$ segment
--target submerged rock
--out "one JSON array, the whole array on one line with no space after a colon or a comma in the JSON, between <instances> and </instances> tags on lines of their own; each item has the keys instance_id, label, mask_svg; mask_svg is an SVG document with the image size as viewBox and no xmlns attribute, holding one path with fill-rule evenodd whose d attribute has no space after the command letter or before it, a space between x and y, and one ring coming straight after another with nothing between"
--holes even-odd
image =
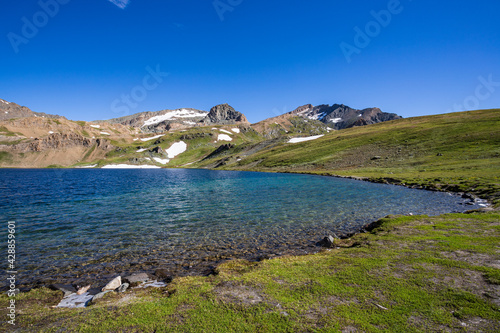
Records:
<instances>
[{"instance_id":1,"label":"submerged rock","mask_svg":"<svg viewBox=\"0 0 500 333\"><path fill-rule=\"evenodd\" d=\"M76 293L77 290L76 289L73 285L67 284L52 284L48 287L53 290L58 290L63 292L64 293L64 297L68 296L74 293Z\"/></svg>"},{"instance_id":2,"label":"submerged rock","mask_svg":"<svg viewBox=\"0 0 500 333\"><path fill-rule=\"evenodd\" d=\"M173 279L172 275L170 273L167 269L156 269L155 273L154 275L160 279L168 283L170 283Z\"/></svg>"}]
</instances>

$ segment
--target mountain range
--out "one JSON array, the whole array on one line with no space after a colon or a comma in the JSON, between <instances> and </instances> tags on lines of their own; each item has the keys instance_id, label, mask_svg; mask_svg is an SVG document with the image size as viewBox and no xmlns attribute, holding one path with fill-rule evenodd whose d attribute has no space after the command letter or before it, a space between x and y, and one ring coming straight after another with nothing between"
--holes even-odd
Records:
<instances>
[{"instance_id":1,"label":"mountain range","mask_svg":"<svg viewBox=\"0 0 500 333\"><path fill-rule=\"evenodd\" d=\"M0 99L0 167L25 167L72 166L91 163L100 165L120 161L124 163L180 166L174 159L191 163L212 157L228 149L241 149L252 152L268 148L274 144L296 137L323 135L327 133L352 127L368 125L402 118L396 114L383 112L378 108L355 109L342 104L324 105L315 106L307 104L287 113L250 125L245 115L226 104L217 105L207 111L190 108L168 109L152 112L143 112L118 118L88 122L69 120L61 116L35 112L26 107ZM180 137L186 148L182 155L190 158L177 158L177 154L169 154L167 144L158 145ZM150 144L151 134L154 139L155 151L147 151Z\"/></svg>"}]
</instances>

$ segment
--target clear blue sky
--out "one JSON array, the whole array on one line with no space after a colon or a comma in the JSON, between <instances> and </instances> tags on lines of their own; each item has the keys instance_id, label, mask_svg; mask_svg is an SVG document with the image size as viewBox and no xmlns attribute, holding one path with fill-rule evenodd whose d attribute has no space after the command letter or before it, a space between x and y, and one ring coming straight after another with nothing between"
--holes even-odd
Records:
<instances>
[{"instance_id":1,"label":"clear blue sky","mask_svg":"<svg viewBox=\"0 0 500 333\"><path fill-rule=\"evenodd\" d=\"M49 5L45 11L37 0L3 1L0 17L0 98L27 106L35 111L59 114L74 120L106 119L138 112L189 107L206 110L217 104L228 102L254 122L289 111L300 105L342 103L356 108L379 107L384 111L397 113L405 117L442 113L460 109L500 108L500 1L450 1L405 0L361 1L319 1L219 0L217 11L212 0L129 0L113 0L115 4L107 0L60 0L59 8L54 8L54 0L41 0ZM149 74L148 67L170 73L156 81ZM390 17L382 15L382 25L371 13L389 9ZM355 40L357 27L369 37ZM121 98L136 93L125 105ZM28 27L35 23L36 32Z\"/></svg>"}]
</instances>

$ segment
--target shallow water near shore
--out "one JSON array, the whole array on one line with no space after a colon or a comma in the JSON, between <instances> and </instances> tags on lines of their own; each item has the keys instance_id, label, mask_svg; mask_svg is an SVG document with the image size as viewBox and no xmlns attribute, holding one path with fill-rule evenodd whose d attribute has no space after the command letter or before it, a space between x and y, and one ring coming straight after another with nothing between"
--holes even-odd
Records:
<instances>
[{"instance_id":1,"label":"shallow water near shore","mask_svg":"<svg viewBox=\"0 0 500 333\"><path fill-rule=\"evenodd\" d=\"M73 169L2 169L0 173L0 217L5 227L0 232L4 254L7 247L7 221L16 221L16 259L18 286L31 287L55 282L64 283L98 283L118 274L122 275L137 271L154 272L157 268L165 269L174 276L208 274L220 262L233 258L257 259L288 254L302 254L315 252L320 249L314 244L327 234L341 234L355 231L363 225L389 214L422 214L435 215L451 212L458 212L479 207L464 205L464 199L454 195L338 178L307 175L177 169L129 170ZM7 282L1 281L0 287L5 288Z\"/></svg>"}]
</instances>

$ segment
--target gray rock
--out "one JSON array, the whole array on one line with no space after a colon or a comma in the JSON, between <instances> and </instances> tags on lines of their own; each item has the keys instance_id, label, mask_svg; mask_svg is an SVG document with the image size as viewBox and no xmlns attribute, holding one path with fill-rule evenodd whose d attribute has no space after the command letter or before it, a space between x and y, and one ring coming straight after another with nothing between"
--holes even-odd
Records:
<instances>
[{"instance_id":1,"label":"gray rock","mask_svg":"<svg viewBox=\"0 0 500 333\"><path fill-rule=\"evenodd\" d=\"M94 297L87 292L86 292L81 295L79 295L75 293L73 293L63 298L57 306L57 307L72 308L82 308L88 306L91 301Z\"/></svg>"},{"instance_id":2,"label":"gray rock","mask_svg":"<svg viewBox=\"0 0 500 333\"><path fill-rule=\"evenodd\" d=\"M318 241L318 245L323 247L332 248L336 246L334 244L336 236L329 235L325 237L319 243Z\"/></svg>"},{"instance_id":3,"label":"gray rock","mask_svg":"<svg viewBox=\"0 0 500 333\"><path fill-rule=\"evenodd\" d=\"M128 282L129 284L134 283L139 283L144 282L150 280L150 278L148 274L146 273L134 273L130 275L123 278L123 280Z\"/></svg>"},{"instance_id":4,"label":"gray rock","mask_svg":"<svg viewBox=\"0 0 500 333\"><path fill-rule=\"evenodd\" d=\"M104 297L104 295L108 293L109 292L111 292L111 290L106 290L108 291L104 291L97 294L92 297L91 302L93 303L100 299Z\"/></svg>"},{"instance_id":5,"label":"gray rock","mask_svg":"<svg viewBox=\"0 0 500 333\"><path fill-rule=\"evenodd\" d=\"M114 290L120 287L122 283L120 275L112 280L103 288L102 287L102 291L110 290Z\"/></svg>"},{"instance_id":6,"label":"gray rock","mask_svg":"<svg viewBox=\"0 0 500 333\"><path fill-rule=\"evenodd\" d=\"M126 291L129 286L129 283L123 283L118 289L117 291L120 293L122 293Z\"/></svg>"}]
</instances>

